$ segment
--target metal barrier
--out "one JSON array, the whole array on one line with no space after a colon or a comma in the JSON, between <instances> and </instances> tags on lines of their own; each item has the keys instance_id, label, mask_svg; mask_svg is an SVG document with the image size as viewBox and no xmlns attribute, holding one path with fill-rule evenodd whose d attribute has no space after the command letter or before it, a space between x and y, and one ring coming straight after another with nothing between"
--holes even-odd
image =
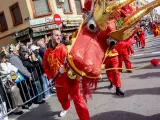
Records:
<instances>
[{"instance_id":1,"label":"metal barrier","mask_svg":"<svg viewBox=\"0 0 160 120\"><path fill-rule=\"evenodd\" d=\"M42 72L40 68L40 66L38 66L38 71L35 67L34 70L32 72L32 80L26 79L23 80L19 82L15 83L16 82L12 80L14 79L10 79L10 74L0 76L0 120L8 120L8 118L7 116L11 113L16 111L17 112L22 110L21 106L27 105L29 106L34 103L38 103L38 104L43 101L44 96L49 96L52 94L51 91L53 87L54 86L48 87L48 82L49 82L47 78ZM19 76L21 77L20 73ZM39 75L38 73L39 71Z\"/></svg>"}]
</instances>

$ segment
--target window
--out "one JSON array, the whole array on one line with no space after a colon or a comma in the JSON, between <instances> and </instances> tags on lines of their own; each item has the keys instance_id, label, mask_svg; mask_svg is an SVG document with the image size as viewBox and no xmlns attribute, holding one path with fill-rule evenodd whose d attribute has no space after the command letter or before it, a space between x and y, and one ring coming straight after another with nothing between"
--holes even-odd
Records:
<instances>
[{"instance_id":1,"label":"window","mask_svg":"<svg viewBox=\"0 0 160 120\"><path fill-rule=\"evenodd\" d=\"M6 20L4 13L5 12L1 12L0 15L0 32L2 32L8 30L8 28Z\"/></svg>"},{"instance_id":2,"label":"window","mask_svg":"<svg viewBox=\"0 0 160 120\"><path fill-rule=\"evenodd\" d=\"M77 11L78 14L82 14L82 11L81 0L75 0L75 3Z\"/></svg>"},{"instance_id":3,"label":"window","mask_svg":"<svg viewBox=\"0 0 160 120\"><path fill-rule=\"evenodd\" d=\"M43 16L51 14L51 12L52 12L50 7L49 0L31 0L32 7L34 12L34 16L37 17Z\"/></svg>"},{"instance_id":4,"label":"window","mask_svg":"<svg viewBox=\"0 0 160 120\"><path fill-rule=\"evenodd\" d=\"M65 15L67 13L72 13L71 7L70 4L70 0L65 0L64 3L64 11Z\"/></svg>"},{"instance_id":5,"label":"window","mask_svg":"<svg viewBox=\"0 0 160 120\"><path fill-rule=\"evenodd\" d=\"M15 26L21 24L23 22L22 19L21 13L18 2L16 3L11 6L10 5L10 10L13 22L13 23Z\"/></svg>"}]
</instances>

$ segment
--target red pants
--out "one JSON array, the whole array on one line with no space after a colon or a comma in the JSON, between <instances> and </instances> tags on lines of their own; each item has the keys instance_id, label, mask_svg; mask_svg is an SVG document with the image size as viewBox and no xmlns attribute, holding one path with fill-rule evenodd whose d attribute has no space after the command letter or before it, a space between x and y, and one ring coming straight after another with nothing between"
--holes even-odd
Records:
<instances>
[{"instance_id":1,"label":"red pants","mask_svg":"<svg viewBox=\"0 0 160 120\"><path fill-rule=\"evenodd\" d=\"M125 52L121 52L123 53L119 54L118 59L119 57L119 68L122 68L122 66L123 60L127 69L131 69L132 68L131 61L130 63L128 52L127 51Z\"/></svg>"},{"instance_id":2,"label":"red pants","mask_svg":"<svg viewBox=\"0 0 160 120\"><path fill-rule=\"evenodd\" d=\"M79 82L80 81L72 80L68 78L66 73L63 74L61 74L56 80L56 90L58 99L61 104L63 109L66 110L68 110L70 107L70 100L73 99L74 104L78 115L80 119L81 120L90 120L88 109L86 104L82 96L81 97ZM58 86L59 84L59 88ZM63 87L60 87L61 86Z\"/></svg>"},{"instance_id":3,"label":"red pants","mask_svg":"<svg viewBox=\"0 0 160 120\"><path fill-rule=\"evenodd\" d=\"M141 45L143 49L145 46L145 40L141 40Z\"/></svg>"},{"instance_id":4,"label":"red pants","mask_svg":"<svg viewBox=\"0 0 160 120\"><path fill-rule=\"evenodd\" d=\"M107 76L110 82L116 87L121 88L121 83L119 71L116 69L114 70L112 70L106 71ZM106 58L105 62L105 66L106 70L108 68L118 68L119 63L118 58L118 56L114 57L110 57Z\"/></svg>"}]
</instances>

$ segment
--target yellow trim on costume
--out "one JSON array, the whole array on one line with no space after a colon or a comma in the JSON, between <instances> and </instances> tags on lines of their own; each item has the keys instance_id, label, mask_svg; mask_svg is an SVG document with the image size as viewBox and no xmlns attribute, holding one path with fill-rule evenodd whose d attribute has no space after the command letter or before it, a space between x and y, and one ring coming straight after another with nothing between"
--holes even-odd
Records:
<instances>
[{"instance_id":1,"label":"yellow trim on costume","mask_svg":"<svg viewBox=\"0 0 160 120\"><path fill-rule=\"evenodd\" d=\"M70 68L67 73L67 76L71 79L76 79L77 75L73 74L73 72Z\"/></svg>"},{"instance_id":2,"label":"yellow trim on costume","mask_svg":"<svg viewBox=\"0 0 160 120\"><path fill-rule=\"evenodd\" d=\"M77 68L73 62L72 57L71 55L68 55L68 61L72 67L78 74L82 76L86 76L86 73L82 71L81 71Z\"/></svg>"},{"instance_id":3,"label":"yellow trim on costume","mask_svg":"<svg viewBox=\"0 0 160 120\"><path fill-rule=\"evenodd\" d=\"M118 55L117 51L116 53L112 53L112 50L108 50L110 49L108 48L105 54L106 57L113 57L118 56Z\"/></svg>"},{"instance_id":4,"label":"yellow trim on costume","mask_svg":"<svg viewBox=\"0 0 160 120\"><path fill-rule=\"evenodd\" d=\"M84 72L78 69L73 62L72 57L71 55L68 55L67 59L69 63L71 66L75 71L76 72L83 77L85 77L93 79L99 78L101 76L95 77L89 76Z\"/></svg>"}]
</instances>

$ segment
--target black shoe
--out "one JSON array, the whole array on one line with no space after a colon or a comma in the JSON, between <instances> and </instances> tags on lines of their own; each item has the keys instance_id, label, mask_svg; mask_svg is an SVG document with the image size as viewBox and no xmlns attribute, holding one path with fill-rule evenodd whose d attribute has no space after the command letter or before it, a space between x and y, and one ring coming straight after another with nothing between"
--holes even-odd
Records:
<instances>
[{"instance_id":1,"label":"black shoe","mask_svg":"<svg viewBox=\"0 0 160 120\"><path fill-rule=\"evenodd\" d=\"M28 107L32 106L32 103L30 101L28 104Z\"/></svg>"},{"instance_id":2,"label":"black shoe","mask_svg":"<svg viewBox=\"0 0 160 120\"><path fill-rule=\"evenodd\" d=\"M18 111L20 112L15 112L15 115L21 115L25 112L22 111Z\"/></svg>"},{"instance_id":3,"label":"black shoe","mask_svg":"<svg viewBox=\"0 0 160 120\"><path fill-rule=\"evenodd\" d=\"M45 100L40 101L42 102L38 102L38 104L44 104L45 102Z\"/></svg>"},{"instance_id":4,"label":"black shoe","mask_svg":"<svg viewBox=\"0 0 160 120\"><path fill-rule=\"evenodd\" d=\"M109 90L113 88L113 84L111 82L110 85L108 88Z\"/></svg>"},{"instance_id":5,"label":"black shoe","mask_svg":"<svg viewBox=\"0 0 160 120\"><path fill-rule=\"evenodd\" d=\"M127 71L128 73L132 73L132 71L130 70Z\"/></svg>"},{"instance_id":6,"label":"black shoe","mask_svg":"<svg viewBox=\"0 0 160 120\"><path fill-rule=\"evenodd\" d=\"M26 106L22 106L22 109L29 109L29 107L25 105Z\"/></svg>"},{"instance_id":7,"label":"black shoe","mask_svg":"<svg viewBox=\"0 0 160 120\"><path fill-rule=\"evenodd\" d=\"M124 96L124 93L119 89L121 88L116 88L116 94L119 96Z\"/></svg>"}]
</instances>

